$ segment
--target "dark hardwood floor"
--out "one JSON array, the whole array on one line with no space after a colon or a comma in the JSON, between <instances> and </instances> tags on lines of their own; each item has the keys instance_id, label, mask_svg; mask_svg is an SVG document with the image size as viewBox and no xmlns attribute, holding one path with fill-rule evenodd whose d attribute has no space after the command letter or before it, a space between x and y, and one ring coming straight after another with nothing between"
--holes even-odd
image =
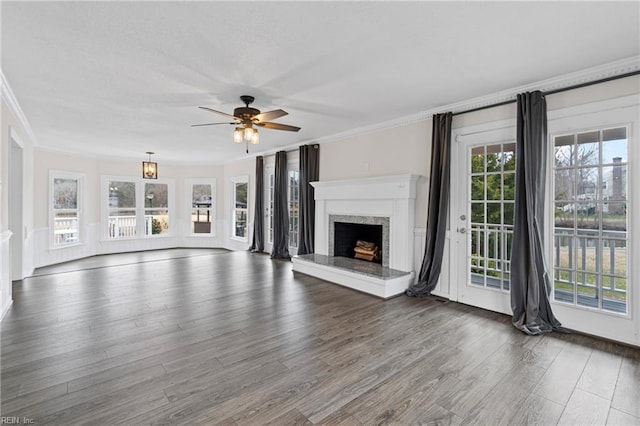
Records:
<instances>
[{"instance_id":1,"label":"dark hardwood floor","mask_svg":"<svg viewBox=\"0 0 640 426\"><path fill-rule=\"evenodd\" d=\"M107 257L89 260L92 269L83 269L83 262L14 283L14 304L2 323L1 350L1 416L19 416L22 424L31 419L34 424L133 424L344 424L535 424L640 424L640 350L576 334L529 337L515 330L507 316L433 298L415 299L402 296L385 301L304 275L292 274L290 262L272 261L268 256L241 252L199 252L195 255L113 262Z\"/></svg>"}]
</instances>

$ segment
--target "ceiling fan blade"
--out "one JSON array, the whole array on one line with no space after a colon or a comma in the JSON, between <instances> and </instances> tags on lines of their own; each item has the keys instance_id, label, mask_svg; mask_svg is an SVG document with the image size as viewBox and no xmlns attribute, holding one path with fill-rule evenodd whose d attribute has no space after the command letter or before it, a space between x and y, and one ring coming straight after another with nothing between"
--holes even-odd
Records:
<instances>
[{"instance_id":1,"label":"ceiling fan blade","mask_svg":"<svg viewBox=\"0 0 640 426\"><path fill-rule=\"evenodd\" d=\"M235 120L239 120L238 118L230 114L229 114L219 111L210 108L208 107L200 106L197 108L199 108L213 112L227 117L231 118Z\"/></svg>"},{"instance_id":2,"label":"ceiling fan blade","mask_svg":"<svg viewBox=\"0 0 640 426\"><path fill-rule=\"evenodd\" d=\"M268 122L262 122L260 123L255 123L256 126L265 127L265 128L279 130L292 131L296 132L300 130L300 127L293 126L284 124Z\"/></svg>"},{"instance_id":3,"label":"ceiling fan blade","mask_svg":"<svg viewBox=\"0 0 640 426\"><path fill-rule=\"evenodd\" d=\"M261 113L253 117L252 116L252 120L257 120L258 122L262 122L279 118L289 114L287 112L281 109Z\"/></svg>"},{"instance_id":4,"label":"ceiling fan blade","mask_svg":"<svg viewBox=\"0 0 640 426\"><path fill-rule=\"evenodd\" d=\"M191 125L191 127L206 126L214 125L229 124L238 124L235 122L222 122L218 123L213 123L195 124Z\"/></svg>"}]
</instances>

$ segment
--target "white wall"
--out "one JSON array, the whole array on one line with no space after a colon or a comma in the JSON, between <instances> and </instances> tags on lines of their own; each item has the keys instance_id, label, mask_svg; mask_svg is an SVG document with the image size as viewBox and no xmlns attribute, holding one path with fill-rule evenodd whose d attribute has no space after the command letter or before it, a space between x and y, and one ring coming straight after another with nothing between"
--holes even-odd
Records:
<instances>
[{"instance_id":1,"label":"white wall","mask_svg":"<svg viewBox=\"0 0 640 426\"><path fill-rule=\"evenodd\" d=\"M423 176L417 183L416 216L416 226L426 226L426 209L428 197L428 179L430 167L431 135L431 119L427 120L359 135L338 140L334 142L320 144L320 180L338 180L368 177L408 174Z\"/></svg>"},{"instance_id":2,"label":"white wall","mask_svg":"<svg viewBox=\"0 0 640 426\"><path fill-rule=\"evenodd\" d=\"M105 240L100 217L103 206L101 182L103 176L140 177L143 154L139 159L127 161L99 160L95 158L39 150L35 150L35 190L34 195L36 215L35 220L35 237L37 249L35 253L35 266L38 267L99 254L179 247L223 247L227 245L224 239L224 168L218 165L200 166L172 165L159 163L159 178L172 181L174 185L174 215L171 220L171 233L167 236L126 240ZM49 218L49 174L50 170L80 173L84 175L84 192L82 245L50 249ZM217 197L216 208L215 237L189 236L190 222L190 211L185 202L185 180L191 178L215 178L217 183L216 193Z\"/></svg>"},{"instance_id":3,"label":"white wall","mask_svg":"<svg viewBox=\"0 0 640 426\"><path fill-rule=\"evenodd\" d=\"M33 162L34 142L28 129L28 124L3 76L2 77L2 96L0 116L1 145L0 150L0 290L0 317L6 313L12 302L12 277L22 277L31 273L33 269L33 240L34 218L33 192L34 186L33 172L34 168ZM11 203L9 196L11 184L9 177L9 166L12 138L22 146L23 168L22 179L23 183L22 228L10 236L10 219L9 215ZM22 270L11 271L11 260L13 256L9 249L11 241L9 239L20 239L22 244Z\"/></svg>"}]
</instances>

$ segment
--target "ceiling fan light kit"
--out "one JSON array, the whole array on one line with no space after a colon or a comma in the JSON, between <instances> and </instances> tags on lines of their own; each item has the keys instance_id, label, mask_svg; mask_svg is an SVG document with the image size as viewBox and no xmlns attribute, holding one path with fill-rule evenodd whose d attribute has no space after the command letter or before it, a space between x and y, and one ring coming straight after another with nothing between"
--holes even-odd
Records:
<instances>
[{"instance_id":1,"label":"ceiling fan light kit","mask_svg":"<svg viewBox=\"0 0 640 426\"><path fill-rule=\"evenodd\" d=\"M233 115L202 106L198 107L233 119L234 122L196 124L191 127L224 124L230 124L236 126L233 133L233 141L236 143L248 143L255 145L260 143L259 131L254 126L277 130L292 131L296 132L300 130L299 127L266 121L287 115L288 113L281 109L261 113L258 109L248 106L256 100L253 96L243 95L239 97L246 106L235 108Z\"/></svg>"}]
</instances>

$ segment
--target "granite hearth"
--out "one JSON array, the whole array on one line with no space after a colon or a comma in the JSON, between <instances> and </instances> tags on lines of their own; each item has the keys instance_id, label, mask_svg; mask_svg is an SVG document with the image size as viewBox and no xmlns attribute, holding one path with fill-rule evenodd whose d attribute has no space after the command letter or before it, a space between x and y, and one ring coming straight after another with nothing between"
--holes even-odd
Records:
<instances>
[{"instance_id":1,"label":"granite hearth","mask_svg":"<svg viewBox=\"0 0 640 426\"><path fill-rule=\"evenodd\" d=\"M413 264L414 254L413 240L416 188L416 183L420 176L410 175L400 175L347 180L314 182L316 206L316 217L315 254L296 256L292 259L294 271L310 275L386 299L402 293L414 281L415 273ZM335 234L335 223L349 223L361 225L374 225L382 227L380 244L383 254L381 264L340 256L334 256L336 235Z\"/></svg>"}]
</instances>

